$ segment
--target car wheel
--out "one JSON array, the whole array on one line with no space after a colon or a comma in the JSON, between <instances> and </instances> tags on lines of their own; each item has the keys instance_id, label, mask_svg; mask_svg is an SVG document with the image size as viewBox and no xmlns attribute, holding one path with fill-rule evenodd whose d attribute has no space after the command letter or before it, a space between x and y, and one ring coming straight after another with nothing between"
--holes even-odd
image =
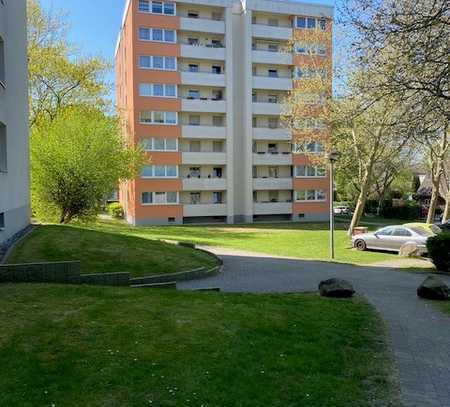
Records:
<instances>
[{"instance_id":1,"label":"car wheel","mask_svg":"<svg viewBox=\"0 0 450 407\"><path fill-rule=\"evenodd\" d=\"M357 250L362 251L366 250L367 247L365 241L361 239L360 239L355 242L355 246Z\"/></svg>"}]
</instances>

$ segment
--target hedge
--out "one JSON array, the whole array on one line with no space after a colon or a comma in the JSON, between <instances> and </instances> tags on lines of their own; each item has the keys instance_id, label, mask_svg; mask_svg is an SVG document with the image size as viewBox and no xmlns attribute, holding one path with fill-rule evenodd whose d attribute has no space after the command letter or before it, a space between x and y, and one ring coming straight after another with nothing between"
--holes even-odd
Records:
<instances>
[{"instance_id":1,"label":"hedge","mask_svg":"<svg viewBox=\"0 0 450 407\"><path fill-rule=\"evenodd\" d=\"M432 237L427 240L427 247L429 256L436 267L438 271L450 272L450 232L444 232L440 234Z\"/></svg>"}]
</instances>

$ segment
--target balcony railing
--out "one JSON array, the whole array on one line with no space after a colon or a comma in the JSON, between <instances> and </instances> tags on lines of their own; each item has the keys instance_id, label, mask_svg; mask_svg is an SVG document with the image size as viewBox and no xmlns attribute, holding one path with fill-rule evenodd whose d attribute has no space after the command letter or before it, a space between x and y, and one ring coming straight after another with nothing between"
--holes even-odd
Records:
<instances>
[{"instance_id":1,"label":"balcony railing","mask_svg":"<svg viewBox=\"0 0 450 407\"><path fill-rule=\"evenodd\" d=\"M224 101L227 99L223 98L201 97L191 97L187 96L180 99L185 100L189 100L206 101Z\"/></svg>"},{"instance_id":2,"label":"balcony railing","mask_svg":"<svg viewBox=\"0 0 450 407\"><path fill-rule=\"evenodd\" d=\"M202 69L192 70L188 68L182 68L178 70L180 71L178 72L198 73L213 74L221 75L225 74L225 70L224 69L220 72L215 71L211 70Z\"/></svg>"},{"instance_id":3,"label":"balcony railing","mask_svg":"<svg viewBox=\"0 0 450 407\"><path fill-rule=\"evenodd\" d=\"M197 201L183 200L180 202L184 205L221 205L226 204L226 200L218 201Z\"/></svg>"},{"instance_id":4,"label":"balcony railing","mask_svg":"<svg viewBox=\"0 0 450 407\"><path fill-rule=\"evenodd\" d=\"M293 51L287 47L280 47L274 48L264 47L256 45L257 46L253 45L252 48L253 51L260 51L276 53L290 54Z\"/></svg>"},{"instance_id":5,"label":"balcony railing","mask_svg":"<svg viewBox=\"0 0 450 407\"><path fill-rule=\"evenodd\" d=\"M282 151L284 152L278 151L255 151L252 153L260 155L288 155L293 153L290 151Z\"/></svg>"},{"instance_id":6,"label":"balcony railing","mask_svg":"<svg viewBox=\"0 0 450 407\"><path fill-rule=\"evenodd\" d=\"M282 104L281 97L279 98L281 99L274 99L261 97L255 96L257 97L252 97L252 102L255 103L265 103L278 104Z\"/></svg>"},{"instance_id":7,"label":"balcony railing","mask_svg":"<svg viewBox=\"0 0 450 407\"><path fill-rule=\"evenodd\" d=\"M273 24L256 22L252 22L252 25L259 25L269 27L273 27L278 28L276 27L287 28L293 28L292 23L280 22L277 23L279 24Z\"/></svg>"},{"instance_id":8,"label":"balcony railing","mask_svg":"<svg viewBox=\"0 0 450 407\"><path fill-rule=\"evenodd\" d=\"M254 203L257 204L262 204L279 203L291 203L294 201L291 199L284 199L286 200L278 199L272 199L270 200L263 200L265 201L259 200L254 200Z\"/></svg>"},{"instance_id":9,"label":"balcony railing","mask_svg":"<svg viewBox=\"0 0 450 407\"><path fill-rule=\"evenodd\" d=\"M200 179L204 180L213 179L225 179L225 177L223 176L217 176L211 175L206 177L199 175L191 175L189 174L181 178L186 179Z\"/></svg>"},{"instance_id":10,"label":"balcony railing","mask_svg":"<svg viewBox=\"0 0 450 407\"><path fill-rule=\"evenodd\" d=\"M225 48L224 44L214 44L208 43L210 44L200 43L191 43L187 41L179 41L178 44L182 45L195 47L212 48L218 48L220 49Z\"/></svg>"},{"instance_id":11,"label":"balcony railing","mask_svg":"<svg viewBox=\"0 0 450 407\"><path fill-rule=\"evenodd\" d=\"M293 74L288 75L284 74L276 74L278 75L270 74L263 74L265 75L259 74L255 74L254 72L253 77L269 78L278 79L293 79Z\"/></svg>"}]
</instances>

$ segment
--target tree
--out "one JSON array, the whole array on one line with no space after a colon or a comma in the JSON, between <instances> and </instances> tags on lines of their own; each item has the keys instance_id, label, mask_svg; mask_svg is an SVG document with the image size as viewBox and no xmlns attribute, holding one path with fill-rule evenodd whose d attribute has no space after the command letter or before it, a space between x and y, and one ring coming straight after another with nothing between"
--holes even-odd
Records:
<instances>
[{"instance_id":1,"label":"tree","mask_svg":"<svg viewBox=\"0 0 450 407\"><path fill-rule=\"evenodd\" d=\"M30 125L35 126L40 120L54 119L60 110L66 107L82 103L104 109L109 105L104 98L108 88L104 77L110 66L103 58L97 57L88 58L81 56L74 46L67 41L67 31L68 27L65 14L61 12L53 14L44 12L38 0L27 0L28 12L28 40L29 74L30 116Z\"/></svg>"},{"instance_id":2,"label":"tree","mask_svg":"<svg viewBox=\"0 0 450 407\"><path fill-rule=\"evenodd\" d=\"M76 218L83 220L97 213L105 197L112 193L120 181L128 180L134 178L145 161L145 156L139 148L133 148L126 145L119 133L119 124L116 118L105 116L103 112L93 108L84 106L73 106L59 111L58 115L52 119L47 118L32 130L31 145L31 164L33 209L39 218L67 223Z\"/></svg>"}]
</instances>

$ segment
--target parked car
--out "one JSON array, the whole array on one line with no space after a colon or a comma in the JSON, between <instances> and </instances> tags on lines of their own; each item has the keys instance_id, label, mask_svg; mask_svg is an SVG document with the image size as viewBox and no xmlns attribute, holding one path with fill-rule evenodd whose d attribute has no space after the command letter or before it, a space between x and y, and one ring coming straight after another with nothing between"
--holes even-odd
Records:
<instances>
[{"instance_id":1,"label":"parked car","mask_svg":"<svg viewBox=\"0 0 450 407\"><path fill-rule=\"evenodd\" d=\"M450 220L447 220L447 221L443 223L439 223L434 226L436 226L442 231L449 232L450 234Z\"/></svg>"},{"instance_id":2,"label":"parked car","mask_svg":"<svg viewBox=\"0 0 450 407\"><path fill-rule=\"evenodd\" d=\"M352 236L352 245L359 250L371 249L389 251L398 252L403 244L408 243L416 243L423 254L427 252L426 243L427 239L435 234L431 232L432 231L419 227L413 226L409 227L401 225L397 225L393 226L388 226L380 229L375 232L361 234Z\"/></svg>"},{"instance_id":3,"label":"parked car","mask_svg":"<svg viewBox=\"0 0 450 407\"><path fill-rule=\"evenodd\" d=\"M334 207L334 214L344 214L346 215L351 214L351 210L349 206L343 205L338 206Z\"/></svg>"},{"instance_id":4,"label":"parked car","mask_svg":"<svg viewBox=\"0 0 450 407\"><path fill-rule=\"evenodd\" d=\"M408 227L416 227L425 229L436 235L441 233L442 231L438 226L434 224L424 223L408 223L403 225L403 226Z\"/></svg>"}]
</instances>

